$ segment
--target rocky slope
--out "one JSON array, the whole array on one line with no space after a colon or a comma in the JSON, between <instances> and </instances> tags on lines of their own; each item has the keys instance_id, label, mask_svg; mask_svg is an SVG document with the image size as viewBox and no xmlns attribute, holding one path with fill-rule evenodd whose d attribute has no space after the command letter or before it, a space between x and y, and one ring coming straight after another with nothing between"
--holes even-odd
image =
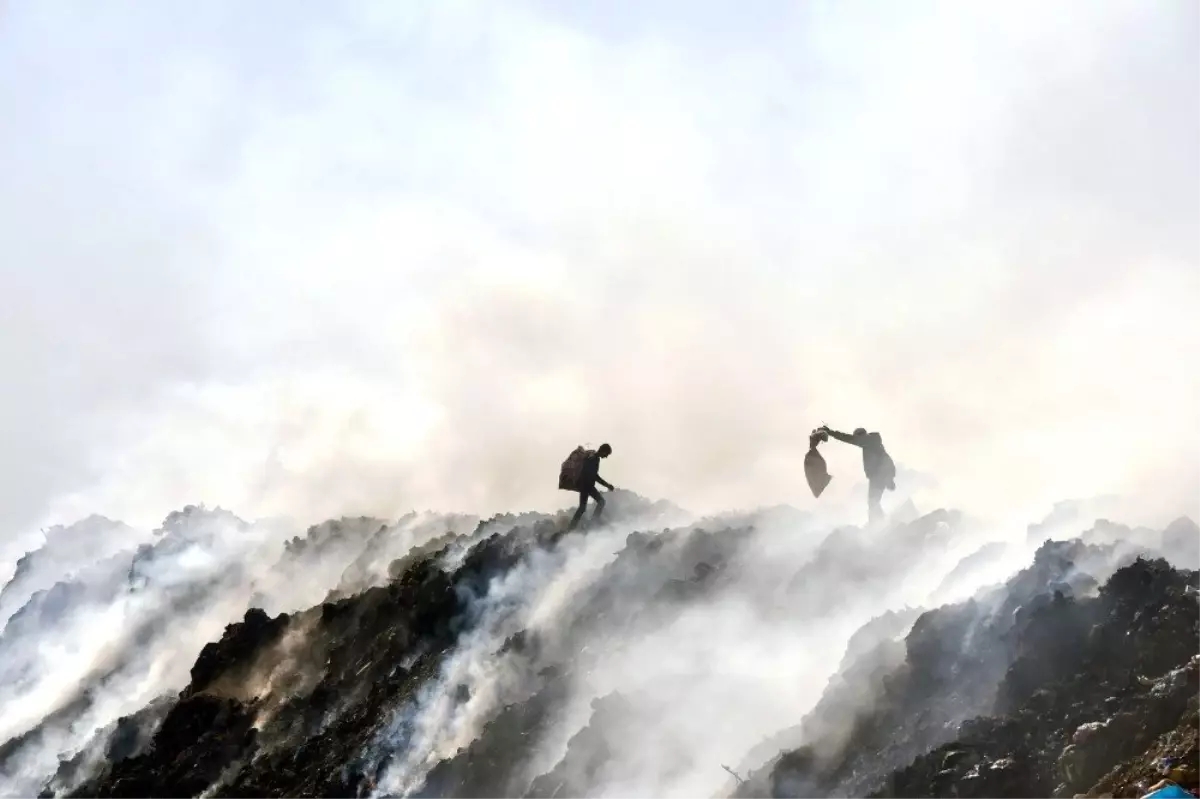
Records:
<instances>
[{"instance_id":1,"label":"rocky slope","mask_svg":"<svg viewBox=\"0 0 1200 799\"><path fill-rule=\"evenodd\" d=\"M562 537L564 514L497 517L484 522L466 517L340 520L281 540L269 571L216 569L183 577L156 567L231 527L254 537L231 519L169 520L173 534L105 567L105 580L69 580L36 595L0 638L17 644L71 615L73 591L106 601L152 588L173 598L167 606L192 619L217 587L241 616L195 654L181 690L164 692L101 724L77 706L103 704L105 682L87 684L57 711L0 744L0 793L19 796L36 770L43 796L563 796L703 793L739 796L1135 796L1166 775L1195 790L1200 627L1196 572L1175 567L1188 562L1200 533L1187 519L1150 535L1103 522L1067 540L1044 541L1009 579L991 586L971 582L982 567L1020 544L978 546L960 514L938 511L874 534L848 527L820 534L804 516L773 511L682 522L678 509L618 493L607 525ZM141 642L152 648L171 624L159 608ZM33 680L38 662L4 663L15 678ZM973 584L971 599L923 608Z\"/></svg>"}]
</instances>

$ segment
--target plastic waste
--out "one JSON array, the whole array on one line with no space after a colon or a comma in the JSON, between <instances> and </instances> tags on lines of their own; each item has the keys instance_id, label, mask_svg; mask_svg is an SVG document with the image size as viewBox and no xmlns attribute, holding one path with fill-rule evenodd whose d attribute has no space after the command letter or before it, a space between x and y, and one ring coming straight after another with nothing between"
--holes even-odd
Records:
<instances>
[{"instance_id":1,"label":"plastic waste","mask_svg":"<svg viewBox=\"0 0 1200 799\"><path fill-rule=\"evenodd\" d=\"M832 480L832 476L828 472L826 462L817 450L818 444L828 440L828 434L815 429L810 436L810 447L804 458L804 467L806 479L814 497L819 497Z\"/></svg>"}]
</instances>

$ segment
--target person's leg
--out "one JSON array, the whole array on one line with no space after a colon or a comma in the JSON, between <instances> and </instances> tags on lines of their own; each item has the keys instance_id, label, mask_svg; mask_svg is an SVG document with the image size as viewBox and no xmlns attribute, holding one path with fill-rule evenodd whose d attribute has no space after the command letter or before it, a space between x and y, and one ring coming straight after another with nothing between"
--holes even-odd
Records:
<instances>
[{"instance_id":1,"label":"person's leg","mask_svg":"<svg viewBox=\"0 0 1200 799\"><path fill-rule=\"evenodd\" d=\"M580 498L579 505L568 527L568 530L574 530L585 512L587 506L589 491L579 491ZM595 490L593 486L592 493Z\"/></svg>"},{"instance_id":2,"label":"person's leg","mask_svg":"<svg viewBox=\"0 0 1200 799\"><path fill-rule=\"evenodd\" d=\"M596 506L592 518L595 519L600 516L605 506L606 502L595 486L593 486L589 495L595 500Z\"/></svg>"},{"instance_id":3,"label":"person's leg","mask_svg":"<svg viewBox=\"0 0 1200 799\"><path fill-rule=\"evenodd\" d=\"M869 523L874 523L882 519L883 515L881 504L881 499L884 489L884 484L880 481L869 481L868 494Z\"/></svg>"}]
</instances>

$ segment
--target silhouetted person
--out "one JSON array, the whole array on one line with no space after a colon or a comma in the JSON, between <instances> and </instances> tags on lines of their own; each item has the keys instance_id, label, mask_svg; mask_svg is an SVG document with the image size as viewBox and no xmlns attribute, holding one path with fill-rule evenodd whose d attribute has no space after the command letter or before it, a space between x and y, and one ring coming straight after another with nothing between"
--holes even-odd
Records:
<instances>
[{"instance_id":1,"label":"silhouetted person","mask_svg":"<svg viewBox=\"0 0 1200 799\"><path fill-rule=\"evenodd\" d=\"M850 435L822 426L819 430L838 440L860 447L863 451L863 461L864 471L868 481L868 501L869 521L873 523L883 517L881 500L884 490L895 490L894 480L896 471L894 463L884 448L881 436L877 431L869 433L863 428L858 428Z\"/></svg>"},{"instance_id":2,"label":"silhouetted person","mask_svg":"<svg viewBox=\"0 0 1200 799\"><path fill-rule=\"evenodd\" d=\"M594 452L589 452L584 461L580 476L579 487L580 500L579 506L570 523L568 530L573 530L577 525L585 512L589 497L595 500L596 507L592 517L593 521L600 516L605 505L605 501L596 488L597 483L606 487L611 492L614 487L599 475L600 460L609 456L613 450L609 444L604 443Z\"/></svg>"}]
</instances>

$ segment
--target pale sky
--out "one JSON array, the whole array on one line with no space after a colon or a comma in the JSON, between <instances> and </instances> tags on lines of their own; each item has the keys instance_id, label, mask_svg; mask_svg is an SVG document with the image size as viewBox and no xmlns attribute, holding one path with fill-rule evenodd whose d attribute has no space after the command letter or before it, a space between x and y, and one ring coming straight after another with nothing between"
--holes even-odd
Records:
<instances>
[{"instance_id":1,"label":"pale sky","mask_svg":"<svg viewBox=\"0 0 1200 799\"><path fill-rule=\"evenodd\" d=\"M0 9L0 338L8 380L1 408L0 538L96 511L150 525L185 503L219 504L243 515L288 514L304 519L428 508L476 512L552 508L573 500L556 489L558 464L577 443L614 445L603 472L616 485L703 511L783 502L813 508L800 465L811 427L878 429L900 466L937 478L918 500L985 513L1116 491L1168 516L1200 506L1200 11L1192 0L1155 2L612 2L175 2L25 0ZM828 444L835 493L861 491L858 453Z\"/></svg>"}]
</instances>

